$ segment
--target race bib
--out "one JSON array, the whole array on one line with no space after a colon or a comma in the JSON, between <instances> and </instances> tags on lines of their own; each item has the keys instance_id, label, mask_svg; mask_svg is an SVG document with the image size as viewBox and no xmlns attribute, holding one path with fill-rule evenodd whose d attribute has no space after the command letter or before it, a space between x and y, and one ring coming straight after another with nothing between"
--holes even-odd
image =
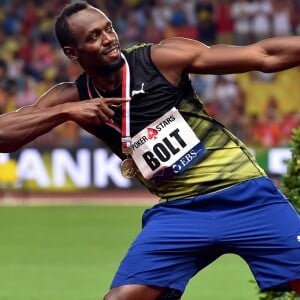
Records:
<instances>
[{"instance_id":1,"label":"race bib","mask_svg":"<svg viewBox=\"0 0 300 300\"><path fill-rule=\"evenodd\" d=\"M144 178L149 179L158 179L161 177L172 177L183 172L185 170L202 156L206 150L202 143L188 124L176 108L174 107L160 118L152 123L133 137L131 145L133 151L132 156Z\"/></svg>"}]
</instances>

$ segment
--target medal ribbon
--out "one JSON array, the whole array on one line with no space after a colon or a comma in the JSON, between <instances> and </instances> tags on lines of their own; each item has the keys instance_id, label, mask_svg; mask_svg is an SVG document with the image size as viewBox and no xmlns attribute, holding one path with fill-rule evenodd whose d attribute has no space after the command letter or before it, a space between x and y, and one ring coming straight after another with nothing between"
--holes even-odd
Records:
<instances>
[{"instance_id":1,"label":"medal ribbon","mask_svg":"<svg viewBox=\"0 0 300 300\"><path fill-rule=\"evenodd\" d=\"M122 153L126 154L130 153L131 148L130 123L130 102L128 101L122 103L122 136L121 140L122 144ZM121 55L125 62L122 69L122 97L125 98L130 98L130 72L128 63L124 55L122 53Z\"/></svg>"}]
</instances>

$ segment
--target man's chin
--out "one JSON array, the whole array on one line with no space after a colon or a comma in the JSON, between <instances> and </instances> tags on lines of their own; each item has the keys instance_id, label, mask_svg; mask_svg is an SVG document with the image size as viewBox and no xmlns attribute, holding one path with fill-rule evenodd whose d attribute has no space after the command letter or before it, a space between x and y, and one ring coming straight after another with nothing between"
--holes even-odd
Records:
<instances>
[{"instance_id":1,"label":"man's chin","mask_svg":"<svg viewBox=\"0 0 300 300\"><path fill-rule=\"evenodd\" d=\"M111 62L105 65L101 66L102 67L98 69L97 73L100 75L108 75L114 73L120 69L123 65L125 62L124 60L120 55L119 58L113 62Z\"/></svg>"}]
</instances>

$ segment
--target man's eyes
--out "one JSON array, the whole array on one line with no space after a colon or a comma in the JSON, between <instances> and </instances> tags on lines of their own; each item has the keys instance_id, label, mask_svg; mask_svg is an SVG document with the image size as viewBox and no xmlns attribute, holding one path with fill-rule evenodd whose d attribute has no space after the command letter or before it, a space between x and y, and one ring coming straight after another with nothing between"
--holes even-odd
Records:
<instances>
[{"instance_id":1,"label":"man's eyes","mask_svg":"<svg viewBox=\"0 0 300 300\"><path fill-rule=\"evenodd\" d=\"M89 38L90 40L94 40L98 38L99 37L99 33L95 33L91 34Z\"/></svg>"},{"instance_id":2,"label":"man's eyes","mask_svg":"<svg viewBox=\"0 0 300 300\"><path fill-rule=\"evenodd\" d=\"M113 30L113 26L111 25L106 28L106 32L112 32Z\"/></svg>"},{"instance_id":3,"label":"man's eyes","mask_svg":"<svg viewBox=\"0 0 300 300\"><path fill-rule=\"evenodd\" d=\"M89 35L88 34L87 41L90 42L97 40L99 38L100 34L96 32L93 33Z\"/></svg>"},{"instance_id":4,"label":"man's eyes","mask_svg":"<svg viewBox=\"0 0 300 300\"><path fill-rule=\"evenodd\" d=\"M91 41L97 40L101 35L101 31L96 31L92 33L88 36L88 40ZM107 33L111 33L115 30L114 29L112 25L108 26L103 30Z\"/></svg>"}]
</instances>

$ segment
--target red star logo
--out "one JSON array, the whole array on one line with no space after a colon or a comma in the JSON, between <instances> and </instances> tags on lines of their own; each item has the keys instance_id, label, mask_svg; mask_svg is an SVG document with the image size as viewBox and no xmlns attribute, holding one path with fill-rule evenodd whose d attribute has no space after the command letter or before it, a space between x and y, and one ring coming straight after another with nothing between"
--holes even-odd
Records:
<instances>
[{"instance_id":1,"label":"red star logo","mask_svg":"<svg viewBox=\"0 0 300 300\"><path fill-rule=\"evenodd\" d=\"M148 135L148 139L155 139L158 133L159 132L155 129L151 128L147 128Z\"/></svg>"}]
</instances>

